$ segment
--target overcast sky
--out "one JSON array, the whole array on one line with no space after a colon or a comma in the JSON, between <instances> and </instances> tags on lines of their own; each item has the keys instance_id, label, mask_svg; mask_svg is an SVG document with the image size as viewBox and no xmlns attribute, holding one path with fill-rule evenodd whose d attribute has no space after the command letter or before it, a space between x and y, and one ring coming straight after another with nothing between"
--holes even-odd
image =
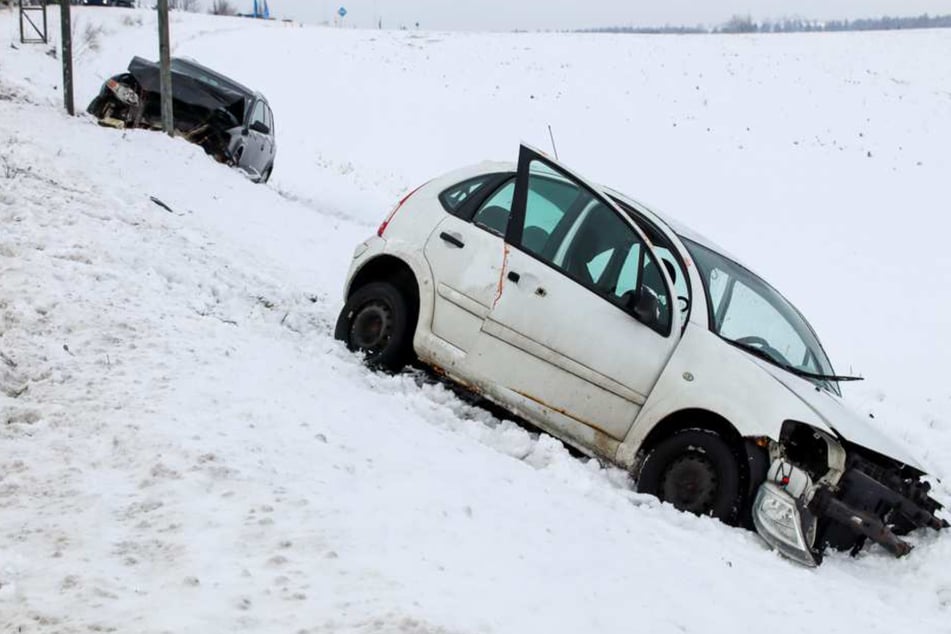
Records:
<instances>
[{"instance_id":1,"label":"overcast sky","mask_svg":"<svg viewBox=\"0 0 951 634\"><path fill-rule=\"evenodd\" d=\"M796 17L820 19L874 17L885 15L951 14L951 0L578 0L268 0L273 15L308 22L332 21L341 5L348 9L344 24L362 27L375 27L381 18L384 28L413 27L418 20L422 28L464 30L567 29L597 26L630 25L638 26L716 24L726 21L733 15L750 15L756 20ZM233 0L244 10L250 11L252 0Z\"/></svg>"}]
</instances>

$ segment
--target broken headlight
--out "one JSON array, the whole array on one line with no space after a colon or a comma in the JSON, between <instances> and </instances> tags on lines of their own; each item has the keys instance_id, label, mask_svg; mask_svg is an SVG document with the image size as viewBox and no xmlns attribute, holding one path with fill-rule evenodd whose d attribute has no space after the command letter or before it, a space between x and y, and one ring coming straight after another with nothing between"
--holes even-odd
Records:
<instances>
[{"instance_id":1,"label":"broken headlight","mask_svg":"<svg viewBox=\"0 0 951 634\"><path fill-rule=\"evenodd\" d=\"M753 520L757 531L769 545L791 559L808 566L816 566L817 562L812 552L810 542L815 536L815 520L810 517L808 526L804 526L803 516L794 498L774 482L765 482L759 489L753 508Z\"/></svg>"},{"instance_id":2,"label":"broken headlight","mask_svg":"<svg viewBox=\"0 0 951 634\"><path fill-rule=\"evenodd\" d=\"M138 105L138 96L133 89L121 83L114 79L109 79L106 83L107 86L119 100L129 105Z\"/></svg>"}]
</instances>

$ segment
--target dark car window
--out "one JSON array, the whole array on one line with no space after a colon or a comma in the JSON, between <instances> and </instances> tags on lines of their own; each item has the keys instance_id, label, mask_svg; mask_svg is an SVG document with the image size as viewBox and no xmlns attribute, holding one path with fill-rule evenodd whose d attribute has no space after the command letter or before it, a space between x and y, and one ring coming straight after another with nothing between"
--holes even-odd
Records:
<instances>
[{"instance_id":1,"label":"dark car window","mask_svg":"<svg viewBox=\"0 0 951 634\"><path fill-rule=\"evenodd\" d=\"M468 179L450 187L443 191L439 196L440 201L445 209L454 215L459 215L463 208L476 194L481 192L486 183L496 177L494 174L485 174L474 178Z\"/></svg>"}]
</instances>

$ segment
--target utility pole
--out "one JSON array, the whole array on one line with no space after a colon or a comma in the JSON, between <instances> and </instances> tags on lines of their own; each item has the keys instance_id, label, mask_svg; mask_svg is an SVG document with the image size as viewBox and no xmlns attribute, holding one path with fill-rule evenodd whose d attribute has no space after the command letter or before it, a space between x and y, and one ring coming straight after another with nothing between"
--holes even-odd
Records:
<instances>
[{"instance_id":1,"label":"utility pole","mask_svg":"<svg viewBox=\"0 0 951 634\"><path fill-rule=\"evenodd\" d=\"M61 13L61 31L62 49L63 83L64 104L67 111L70 116L75 115L73 92L73 77L70 12L70 0L59 0Z\"/></svg>"},{"instance_id":2,"label":"utility pole","mask_svg":"<svg viewBox=\"0 0 951 634\"><path fill-rule=\"evenodd\" d=\"M160 80L161 102L161 116L163 130L170 136L174 136L172 86L170 64L169 31L168 6L168 0L158 0L159 45L160 53ZM69 0L60 0L64 2Z\"/></svg>"}]
</instances>

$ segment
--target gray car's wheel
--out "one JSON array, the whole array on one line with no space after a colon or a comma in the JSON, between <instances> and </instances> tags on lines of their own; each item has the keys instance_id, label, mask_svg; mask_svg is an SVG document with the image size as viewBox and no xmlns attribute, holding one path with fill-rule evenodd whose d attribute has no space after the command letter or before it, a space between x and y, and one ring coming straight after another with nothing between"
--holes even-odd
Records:
<instances>
[{"instance_id":1,"label":"gray car's wheel","mask_svg":"<svg viewBox=\"0 0 951 634\"><path fill-rule=\"evenodd\" d=\"M718 435L707 430L691 429L678 432L658 443L647 456L642 466L637 483L638 491L654 495L681 510L695 514L715 517L727 523L733 523L736 519L740 496L739 466L730 446Z\"/></svg>"},{"instance_id":2,"label":"gray car's wheel","mask_svg":"<svg viewBox=\"0 0 951 634\"><path fill-rule=\"evenodd\" d=\"M387 282L372 282L356 290L347 301L337 320L334 337L345 342L350 350L364 353L368 365L395 372L403 368L409 361L412 350L412 336L408 304L399 289Z\"/></svg>"},{"instance_id":3,"label":"gray car's wheel","mask_svg":"<svg viewBox=\"0 0 951 634\"><path fill-rule=\"evenodd\" d=\"M264 171L260 179L259 178L259 183L266 184L269 180L272 174L273 166L269 165Z\"/></svg>"}]
</instances>

